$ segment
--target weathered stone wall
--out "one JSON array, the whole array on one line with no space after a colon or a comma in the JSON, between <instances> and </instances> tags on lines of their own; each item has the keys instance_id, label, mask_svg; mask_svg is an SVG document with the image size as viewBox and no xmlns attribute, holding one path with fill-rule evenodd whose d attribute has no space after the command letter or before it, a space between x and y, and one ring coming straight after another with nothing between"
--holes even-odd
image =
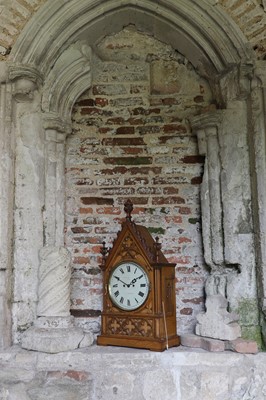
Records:
<instances>
[{"instance_id":1,"label":"weathered stone wall","mask_svg":"<svg viewBox=\"0 0 266 400\"><path fill-rule=\"evenodd\" d=\"M242 400L249 399L264 400L266 391L265 381L266 377L265 354L261 353L256 355L236 354L231 352L219 353L211 353L203 351L190 351L179 348L160 353L130 349L92 347L84 351L66 352L55 355L25 351L0 353L0 398L11 400L101 400L148 400L152 399L161 400Z\"/></svg>"},{"instance_id":2,"label":"weathered stone wall","mask_svg":"<svg viewBox=\"0 0 266 400\"><path fill-rule=\"evenodd\" d=\"M176 263L176 283L178 331L192 330L194 326L196 314L203 308L204 300L203 288L207 271L203 266L200 224L199 193L204 158L198 155L197 140L190 130L188 118L209 108L211 101L211 93L207 83L197 75L190 64L170 47L136 31L131 27L116 35L107 38L97 46L92 86L77 102L73 115L73 133L67 140L66 243L73 256L72 299L72 314L78 317L78 323L97 331L102 297L100 262L100 246L104 239L110 247L124 217L123 202L130 197L135 205L134 216L135 223L145 224L154 236L158 235L162 242L163 250L169 261Z\"/></svg>"}]
</instances>

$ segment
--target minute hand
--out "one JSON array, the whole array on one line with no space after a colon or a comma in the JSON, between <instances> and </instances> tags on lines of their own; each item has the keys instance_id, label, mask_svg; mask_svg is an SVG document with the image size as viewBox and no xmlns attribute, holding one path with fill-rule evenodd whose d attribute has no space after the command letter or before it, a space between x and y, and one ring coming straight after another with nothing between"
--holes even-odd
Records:
<instances>
[{"instance_id":1,"label":"minute hand","mask_svg":"<svg viewBox=\"0 0 266 400\"><path fill-rule=\"evenodd\" d=\"M116 279L121 282L128 287L129 287L131 283L129 284L126 283L118 277L116 275L115 277Z\"/></svg>"}]
</instances>

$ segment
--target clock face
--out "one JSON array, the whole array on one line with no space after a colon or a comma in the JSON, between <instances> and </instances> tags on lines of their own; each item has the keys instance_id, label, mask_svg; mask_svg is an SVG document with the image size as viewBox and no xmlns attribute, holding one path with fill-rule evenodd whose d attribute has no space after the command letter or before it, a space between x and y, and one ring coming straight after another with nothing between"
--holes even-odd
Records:
<instances>
[{"instance_id":1,"label":"clock face","mask_svg":"<svg viewBox=\"0 0 266 400\"><path fill-rule=\"evenodd\" d=\"M148 296L149 292L149 279L147 274L141 266L136 263L130 261L128 262L124 262L115 267L111 274L109 281L109 294L112 301L118 308L129 311L134 310L138 308L144 304Z\"/></svg>"}]
</instances>

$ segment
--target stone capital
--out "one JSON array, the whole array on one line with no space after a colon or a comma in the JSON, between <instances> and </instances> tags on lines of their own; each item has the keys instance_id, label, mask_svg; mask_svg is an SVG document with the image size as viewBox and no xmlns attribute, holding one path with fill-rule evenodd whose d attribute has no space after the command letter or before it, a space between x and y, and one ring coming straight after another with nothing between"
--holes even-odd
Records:
<instances>
[{"instance_id":1,"label":"stone capital","mask_svg":"<svg viewBox=\"0 0 266 400\"><path fill-rule=\"evenodd\" d=\"M190 121L192 129L195 132L204 130L207 135L212 134L210 133L214 132L213 128L215 129L221 125L223 115L223 111L221 110L216 110L216 111L203 114L190 118Z\"/></svg>"},{"instance_id":2,"label":"stone capital","mask_svg":"<svg viewBox=\"0 0 266 400\"><path fill-rule=\"evenodd\" d=\"M36 84L38 88L39 87L43 85L43 79L42 75L39 70L35 67L31 65L17 64L10 64L9 67L8 71L9 79L12 81L16 81L21 79L30 81Z\"/></svg>"},{"instance_id":3,"label":"stone capital","mask_svg":"<svg viewBox=\"0 0 266 400\"><path fill-rule=\"evenodd\" d=\"M35 67L26 65L10 65L8 71L8 77L12 84L12 92L15 99L19 102L32 102L34 99L34 95L36 91L41 87L42 83L42 77L38 70Z\"/></svg>"},{"instance_id":4,"label":"stone capital","mask_svg":"<svg viewBox=\"0 0 266 400\"><path fill-rule=\"evenodd\" d=\"M255 79L256 77L259 81L259 83L257 86L261 87L265 89L266 89L266 60L259 60L261 61L257 61L254 71Z\"/></svg>"},{"instance_id":5,"label":"stone capital","mask_svg":"<svg viewBox=\"0 0 266 400\"><path fill-rule=\"evenodd\" d=\"M44 113L43 116L43 126L46 132L46 140L49 141L53 141L58 143L62 143L66 141L65 140L68 134L70 134L72 130L71 123L62 118L58 115L54 113Z\"/></svg>"}]
</instances>

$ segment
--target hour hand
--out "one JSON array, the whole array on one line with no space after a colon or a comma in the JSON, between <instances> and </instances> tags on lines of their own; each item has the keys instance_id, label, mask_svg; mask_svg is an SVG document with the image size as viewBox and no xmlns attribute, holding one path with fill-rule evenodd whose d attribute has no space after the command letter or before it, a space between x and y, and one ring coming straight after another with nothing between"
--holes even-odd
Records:
<instances>
[{"instance_id":1,"label":"hour hand","mask_svg":"<svg viewBox=\"0 0 266 400\"><path fill-rule=\"evenodd\" d=\"M136 283L138 279L140 279L142 276L135 278L130 282L130 285L132 285Z\"/></svg>"}]
</instances>

